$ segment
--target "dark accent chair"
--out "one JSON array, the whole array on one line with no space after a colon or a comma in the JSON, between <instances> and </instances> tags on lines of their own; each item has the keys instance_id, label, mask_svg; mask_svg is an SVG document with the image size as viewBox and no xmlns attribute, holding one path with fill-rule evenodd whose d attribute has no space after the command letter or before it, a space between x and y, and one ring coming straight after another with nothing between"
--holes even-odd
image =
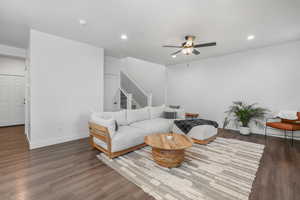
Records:
<instances>
[{"instance_id":1,"label":"dark accent chair","mask_svg":"<svg viewBox=\"0 0 300 200\"><path fill-rule=\"evenodd\" d=\"M265 139L267 135L267 131L268 127L275 129L278 129L284 131L285 137L286 139L287 137L287 131L291 132L292 134L292 146L293 144L294 132L296 131L300 131L300 112L297 112L298 119L294 120L290 120L278 118L280 119L280 122L270 122L267 120L273 119L275 118L271 118L267 119L266 123L265 132Z\"/></svg>"}]
</instances>

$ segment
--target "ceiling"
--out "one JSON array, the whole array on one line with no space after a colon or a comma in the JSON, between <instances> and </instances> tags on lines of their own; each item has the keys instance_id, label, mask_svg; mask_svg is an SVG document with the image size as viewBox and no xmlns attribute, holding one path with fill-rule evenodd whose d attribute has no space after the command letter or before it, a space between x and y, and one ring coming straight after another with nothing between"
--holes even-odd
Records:
<instances>
[{"instance_id":1,"label":"ceiling","mask_svg":"<svg viewBox=\"0 0 300 200\"><path fill-rule=\"evenodd\" d=\"M227 54L238 51L266 46L287 41L300 39L300 0L294 0L175 0L56 0L0 0L0 43L17 47L28 48L29 28L31 27L38 30L105 48L106 55L121 57L129 56L167 65L187 62L197 59ZM188 34L196 35L196 42L210 42L215 41L219 44L215 47L202 48L200 56L186 56L179 54L175 59L169 55L176 50L160 47L165 44L172 44L177 45L183 42L184 36ZM87 25L82 27L79 23L79 19L87 20ZM247 41L247 36L252 34L256 36L255 40ZM119 38L124 33L128 35L128 40L124 41Z\"/></svg>"}]
</instances>

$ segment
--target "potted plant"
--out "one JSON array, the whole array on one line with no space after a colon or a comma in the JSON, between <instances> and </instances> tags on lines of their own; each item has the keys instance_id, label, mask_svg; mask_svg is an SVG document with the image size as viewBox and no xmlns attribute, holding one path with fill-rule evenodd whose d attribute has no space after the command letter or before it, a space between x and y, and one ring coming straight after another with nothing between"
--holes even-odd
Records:
<instances>
[{"instance_id":1,"label":"potted plant","mask_svg":"<svg viewBox=\"0 0 300 200\"><path fill-rule=\"evenodd\" d=\"M230 121L233 121L236 127L239 127L240 133L244 135L249 135L250 133L249 123L252 121L257 125L259 126L263 126L262 122L260 121L264 118L268 111L268 109L263 108L255 106L257 105L256 103L252 104L249 105L245 103L240 101L237 101L232 103L234 104L230 106L228 111L224 112L228 115L227 116L224 121L223 128L227 127Z\"/></svg>"}]
</instances>

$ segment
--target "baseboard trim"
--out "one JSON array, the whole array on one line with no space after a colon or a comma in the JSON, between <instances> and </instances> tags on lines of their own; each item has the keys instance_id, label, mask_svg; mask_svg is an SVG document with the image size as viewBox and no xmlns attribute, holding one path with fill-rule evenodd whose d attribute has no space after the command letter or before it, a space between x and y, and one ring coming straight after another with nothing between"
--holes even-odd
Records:
<instances>
[{"instance_id":1,"label":"baseboard trim","mask_svg":"<svg viewBox=\"0 0 300 200\"><path fill-rule=\"evenodd\" d=\"M86 138L89 136L87 133L83 134L74 136L58 138L54 138L46 140L30 141L29 147L30 145L30 150L35 149L52 145L63 143L75 140Z\"/></svg>"},{"instance_id":2,"label":"baseboard trim","mask_svg":"<svg viewBox=\"0 0 300 200\"><path fill-rule=\"evenodd\" d=\"M284 133L283 131L279 131L275 129L268 128L267 135L268 136L281 138L285 138ZM300 140L300 131L294 131L294 135L293 139L296 140ZM263 135L263 136L265 135L264 131L258 132L260 131L251 131L251 134ZM291 132L287 131L287 139L291 139ZM231 129L226 129L228 130L239 131L238 129L230 128Z\"/></svg>"},{"instance_id":3,"label":"baseboard trim","mask_svg":"<svg viewBox=\"0 0 300 200\"><path fill-rule=\"evenodd\" d=\"M21 126L25 126L25 124L17 124L13 125L1 126L0 127L1 128L5 128L14 127Z\"/></svg>"}]
</instances>

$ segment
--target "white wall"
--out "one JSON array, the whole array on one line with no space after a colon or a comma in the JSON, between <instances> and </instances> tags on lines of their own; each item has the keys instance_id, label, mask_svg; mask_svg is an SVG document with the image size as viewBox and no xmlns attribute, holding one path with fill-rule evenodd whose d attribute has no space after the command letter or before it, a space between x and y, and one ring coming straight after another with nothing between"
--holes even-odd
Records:
<instances>
[{"instance_id":1,"label":"white wall","mask_svg":"<svg viewBox=\"0 0 300 200\"><path fill-rule=\"evenodd\" d=\"M0 74L5 75L13 75L24 76L25 70L25 59L12 57L5 56L1 56L0 54Z\"/></svg>"},{"instance_id":2,"label":"white wall","mask_svg":"<svg viewBox=\"0 0 300 200\"><path fill-rule=\"evenodd\" d=\"M147 92L152 93L153 97L152 103L154 106L157 105L161 105L165 103L166 70L166 67L162 65L145 61L143 60L128 57L127 59L126 57L126 69L125 71L137 81Z\"/></svg>"},{"instance_id":3,"label":"white wall","mask_svg":"<svg viewBox=\"0 0 300 200\"><path fill-rule=\"evenodd\" d=\"M64 142L88 136L88 122L90 111L101 111L103 108L103 49L91 46L90 45L31 30L30 41L30 75L31 83L30 87L31 99L30 113L31 119L30 135L31 135L30 147L33 148Z\"/></svg>"},{"instance_id":4,"label":"white wall","mask_svg":"<svg viewBox=\"0 0 300 200\"><path fill-rule=\"evenodd\" d=\"M258 102L260 106L266 107L275 112L284 109L296 109L300 110L300 96L298 87L300 75L300 41L280 45L242 52L220 57L211 58L197 61L189 64L188 68L186 63L168 67L168 96L167 94L168 103L182 105L187 111L200 113L200 117L218 121L221 126L224 118L224 112L233 101L241 100L250 103ZM263 131L254 128L253 132L260 133Z\"/></svg>"},{"instance_id":5,"label":"white wall","mask_svg":"<svg viewBox=\"0 0 300 200\"><path fill-rule=\"evenodd\" d=\"M153 105L160 105L165 103L165 97L166 93L165 89L166 83L166 67L162 65L134 58L128 57L123 59L119 59L107 56L105 58L105 84L107 85L109 84L112 86L106 86L105 97L105 110L110 110L111 106L111 93L115 94L118 88L116 88L115 84L110 84L111 80L113 77L119 82L119 76L120 70L125 71L131 77L148 93L152 93L153 97Z\"/></svg>"}]
</instances>

